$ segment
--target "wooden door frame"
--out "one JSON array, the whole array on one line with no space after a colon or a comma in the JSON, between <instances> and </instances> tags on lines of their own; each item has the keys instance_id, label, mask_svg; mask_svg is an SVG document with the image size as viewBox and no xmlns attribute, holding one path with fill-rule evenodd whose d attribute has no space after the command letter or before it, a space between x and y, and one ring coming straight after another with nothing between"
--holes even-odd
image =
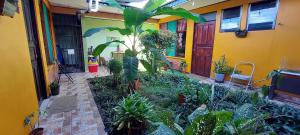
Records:
<instances>
[{"instance_id":1,"label":"wooden door frame","mask_svg":"<svg viewBox=\"0 0 300 135\"><path fill-rule=\"evenodd\" d=\"M39 102L43 99L47 99L46 83L44 79L44 74L43 70L44 68L42 62L43 61L42 58L40 50L40 44L38 36L38 31L36 19L36 13L34 10L34 0L28 0L29 6L30 7L25 7L28 6L24 4L24 1L28 1L26 0L21 0L23 9L28 8L30 13L29 14L31 15L29 15L23 11L24 17L24 22L26 29L25 29L27 32L27 22L25 18L30 17L31 22L32 23L28 25L31 25L32 31L34 33L32 33L35 38L35 44L34 42L36 54L37 55L39 56L36 59L38 71L39 76L40 76L39 80L36 79L34 71L32 71L35 82L39 82L41 86L40 91L37 87L35 83L35 86L35 87L37 94L37 98ZM31 63L32 68L33 67L33 63ZM28 42L28 48L29 46L30 42L29 44ZM26 32L27 37L28 39L28 36ZM31 53L30 50L29 53ZM38 93L41 92L40 94ZM34 11L31 11L32 10ZM31 58L30 59L31 61Z\"/></svg>"}]
</instances>

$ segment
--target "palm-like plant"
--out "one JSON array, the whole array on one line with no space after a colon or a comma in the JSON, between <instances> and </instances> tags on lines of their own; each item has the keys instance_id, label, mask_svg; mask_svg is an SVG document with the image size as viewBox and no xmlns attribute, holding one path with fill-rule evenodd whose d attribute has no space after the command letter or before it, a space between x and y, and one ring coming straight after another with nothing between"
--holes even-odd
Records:
<instances>
[{"instance_id":1,"label":"palm-like plant","mask_svg":"<svg viewBox=\"0 0 300 135\"><path fill-rule=\"evenodd\" d=\"M123 11L123 16L125 28L113 27L107 27L93 28L88 30L84 33L84 37L88 37L100 31L107 29L111 31L118 31L122 35L128 36L132 35L134 37L131 41L131 47L127 46L124 41L115 40L98 45L94 50L93 55L96 56L100 55L106 47L113 43L119 43L127 47L130 52L131 56L125 56L123 61L124 73L130 83L135 80L137 75L138 67L138 61L137 56L140 52L136 49L139 45L138 38L144 31L142 27L145 22L152 17L160 15L172 15L185 18L194 20L196 22L200 22L200 17L194 15L185 9L181 8L174 9L170 7L161 7L167 0L149 0L145 7L141 9L133 7L129 7L125 8L121 6L117 1L113 0L102 0L107 3L111 6L119 8ZM168 60L162 59L166 62Z\"/></svg>"}]
</instances>

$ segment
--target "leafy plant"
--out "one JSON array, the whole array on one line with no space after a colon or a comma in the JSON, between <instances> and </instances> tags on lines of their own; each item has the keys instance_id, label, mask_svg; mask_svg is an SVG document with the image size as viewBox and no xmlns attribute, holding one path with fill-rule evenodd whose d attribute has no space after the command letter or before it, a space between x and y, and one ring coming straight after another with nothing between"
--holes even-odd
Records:
<instances>
[{"instance_id":1,"label":"leafy plant","mask_svg":"<svg viewBox=\"0 0 300 135\"><path fill-rule=\"evenodd\" d=\"M93 28L88 30L84 33L84 37L89 37L98 32L107 29L111 31L118 31L122 35L128 36L132 35L133 39L132 40L129 38L131 42L131 48L128 44L127 46L124 41L116 40L104 43L97 46L94 50L93 55L96 56L100 55L106 47L116 42L127 47L130 51L128 50L123 60L124 65L123 65L125 73L128 79L129 83L133 83L133 78L136 78L137 74L138 63L137 56L140 52L136 49L139 45L138 38L141 34L145 32L142 28L143 24L149 19L154 16L163 15L172 15L185 18L194 20L195 22L199 22L200 20L199 16L194 15L188 11L184 9L180 8L175 9L168 7L161 7L162 4L166 2L166 0L149 0L144 7L141 9L133 7L129 7L125 8L121 7L119 3L114 0L104 0L101 2L108 2L109 6L113 6L118 8L123 11L123 16L124 24L125 28L113 27L107 27ZM161 59L168 63L166 59L163 54L160 54ZM150 30L145 30L148 31Z\"/></svg>"},{"instance_id":2,"label":"leafy plant","mask_svg":"<svg viewBox=\"0 0 300 135\"><path fill-rule=\"evenodd\" d=\"M225 56L226 55L224 55L220 57L220 59L214 62L214 72L218 74L226 74L230 73L230 69L231 70L229 66L228 67L227 62Z\"/></svg>"},{"instance_id":3,"label":"leafy plant","mask_svg":"<svg viewBox=\"0 0 300 135\"><path fill-rule=\"evenodd\" d=\"M25 126L30 126L31 130L35 129L34 128L34 123L32 123L32 119L34 118L35 114L35 112L33 112L31 113L24 118L24 126L27 127ZM38 113L38 117L41 116L43 116L47 114L47 112L45 111L39 111ZM37 121L37 125L39 128L39 117Z\"/></svg>"},{"instance_id":4,"label":"leafy plant","mask_svg":"<svg viewBox=\"0 0 300 135\"><path fill-rule=\"evenodd\" d=\"M266 85L265 85L261 87L261 89L263 97L266 97L268 94L270 87Z\"/></svg>"},{"instance_id":5,"label":"leafy plant","mask_svg":"<svg viewBox=\"0 0 300 135\"><path fill-rule=\"evenodd\" d=\"M141 34L140 38L141 44L144 48L142 51L142 52L146 58L146 60L141 60L141 62L147 71L151 74L157 74L158 70L161 67L165 64L165 57L161 56L166 50L168 48L173 44L176 43L177 39L176 41L177 36L175 33L168 31L162 31L152 30L148 30L148 31Z\"/></svg>"},{"instance_id":6,"label":"leafy plant","mask_svg":"<svg viewBox=\"0 0 300 135\"><path fill-rule=\"evenodd\" d=\"M123 129L125 127L129 129L130 129L134 126L139 126L137 125L133 125L138 123L141 124L147 121L151 116L152 111L153 113L153 105L149 103L148 99L147 99L139 94L137 93L133 94L131 94L129 95L121 101L118 104L113 110L114 110L116 114L116 118L115 125L117 125L119 130Z\"/></svg>"},{"instance_id":7,"label":"leafy plant","mask_svg":"<svg viewBox=\"0 0 300 135\"><path fill-rule=\"evenodd\" d=\"M49 85L51 90L55 90L59 89L59 82L56 80L54 81Z\"/></svg>"},{"instance_id":8,"label":"leafy plant","mask_svg":"<svg viewBox=\"0 0 300 135\"><path fill-rule=\"evenodd\" d=\"M185 71L185 68L188 66L185 60L181 60L183 61L180 61L180 69L181 71Z\"/></svg>"},{"instance_id":9,"label":"leafy plant","mask_svg":"<svg viewBox=\"0 0 300 135\"><path fill-rule=\"evenodd\" d=\"M108 66L108 67L110 71L113 75L114 80L114 84L118 85L119 84L119 80L122 70L122 64L119 60L113 59L109 61Z\"/></svg>"}]
</instances>

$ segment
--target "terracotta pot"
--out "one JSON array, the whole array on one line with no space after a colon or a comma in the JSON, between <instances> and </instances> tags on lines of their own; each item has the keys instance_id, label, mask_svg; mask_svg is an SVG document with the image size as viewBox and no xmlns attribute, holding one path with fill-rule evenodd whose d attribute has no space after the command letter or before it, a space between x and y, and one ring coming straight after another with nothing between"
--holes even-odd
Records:
<instances>
[{"instance_id":1,"label":"terracotta pot","mask_svg":"<svg viewBox=\"0 0 300 135\"><path fill-rule=\"evenodd\" d=\"M44 128L35 128L37 129L33 129L30 133L29 135L43 135L43 132Z\"/></svg>"},{"instance_id":2,"label":"terracotta pot","mask_svg":"<svg viewBox=\"0 0 300 135\"><path fill-rule=\"evenodd\" d=\"M185 101L186 97L181 93L179 94L178 95L178 104L181 105L184 103L185 103Z\"/></svg>"}]
</instances>

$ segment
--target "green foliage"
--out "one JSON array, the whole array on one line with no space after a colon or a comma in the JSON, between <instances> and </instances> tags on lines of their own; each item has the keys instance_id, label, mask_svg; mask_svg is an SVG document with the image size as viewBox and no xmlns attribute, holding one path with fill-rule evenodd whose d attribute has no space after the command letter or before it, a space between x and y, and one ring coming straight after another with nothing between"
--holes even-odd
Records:
<instances>
[{"instance_id":1,"label":"green foliage","mask_svg":"<svg viewBox=\"0 0 300 135\"><path fill-rule=\"evenodd\" d=\"M232 120L233 113L228 111L216 111L218 112L213 112L213 113L216 117L216 122L217 120L215 128L213 129L213 133L216 134L220 132L224 129L224 125L228 122Z\"/></svg>"},{"instance_id":2,"label":"green foliage","mask_svg":"<svg viewBox=\"0 0 300 135\"><path fill-rule=\"evenodd\" d=\"M218 74L229 74L231 70L231 69L227 64L227 62L224 54L223 56L221 56L219 60L215 61L214 61L213 65L214 63L214 72Z\"/></svg>"},{"instance_id":3,"label":"green foliage","mask_svg":"<svg viewBox=\"0 0 300 135\"><path fill-rule=\"evenodd\" d=\"M151 64L145 60L140 60L141 63L147 71L148 73L153 74L154 74L155 71L153 70L155 70Z\"/></svg>"},{"instance_id":4,"label":"green foliage","mask_svg":"<svg viewBox=\"0 0 300 135\"><path fill-rule=\"evenodd\" d=\"M108 66L108 67L110 71L113 75L114 80L117 85L118 83L118 81L120 77L122 70L122 64L119 60L113 59L109 61Z\"/></svg>"},{"instance_id":5,"label":"green foliage","mask_svg":"<svg viewBox=\"0 0 300 135\"><path fill-rule=\"evenodd\" d=\"M191 19L198 23L199 19L199 15L194 15L190 12L186 10L181 8L175 9L168 7L159 7L167 0L150 0L146 3L145 7L141 9L133 7L127 7L124 10L116 0L105 0L102 2L107 2L111 6L119 8L123 10L123 16L124 24L125 28L107 27L97 28L93 28L88 30L84 33L84 37L89 37L98 32L107 29L111 31L115 30L119 32L120 34L125 35L129 37L129 35L133 35L133 40L131 40L131 46L130 50L134 53L126 54L127 56L136 57L138 53L137 46L139 46L138 38L141 34L145 32L142 28L143 24L149 19L154 16L161 15L172 15L180 17L187 19ZM138 66L132 66L126 65L130 63L132 64L136 64L139 62L130 58L126 58L124 62L125 63L124 68L125 74L129 80L135 79L136 73ZM151 53L155 54L153 61L148 61L152 66L152 71L156 71L157 67L155 59L157 58L167 63L167 65L170 65L163 54L159 51L152 49ZM111 44L109 42L97 46L93 53L94 57L99 55ZM127 45L122 42L125 46Z\"/></svg>"},{"instance_id":6,"label":"green foliage","mask_svg":"<svg viewBox=\"0 0 300 135\"><path fill-rule=\"evenodd\" d=\"M108 66L109 69L112 74L113 72L113 75L119 76L121 74L122 68L122 64L119 60L113 59L109 61Z\"/></svg>"},{"instance_id":7,"label":"green foliage","mask_svg":"<svg viewBox=\"0 0 300 135\"><path fill-rule=\"evenodd\" d=\"M156 74L157 73L159 68L163 66L165 64L170 65L163 55L162 55L171 44L176 43L177 39L176 41L177 36L176 34L169 31L163 31L151 30L147 30L149 31L143 33L140 37L141 45L145 46L144 47L144 49L142 51L146 58L142 63L148 72L152 74Z\"/></svg>"},{"instance_id":8,"label":"green foliage","mask_svg":"<svg viewBox=\"0 0 300 135\"><path fill-rule=\"evenodd\" d=\"M56 80L52 82L49 86L51 90L55 90L59 89L59 85L60 86L58 81Z\"/></svg>"},{"instance_id":9,"label":"green foliage","mask_svg":"<svg viewBox=\"0 0 300 135\"><path fill-rule=\"evenodd\" d=\"M33 116L34 118L34 113L33 113L29 114L29 115L25 117L24 122L24 126L31 126L29 127L33 128L32 121Z\"/></svg>"},{"instance_id":10,"label":"green foliage","mask_svg":"<svg viewBox=\"0 0 300 135\"><path fill-rule=\"evenodd\" d=\"M133 81L137 78L138 70L138 59L135 57L125 57L123 58L123 62L124 74L125 76L128 81Z\"/></svg>"},{"instance_id":11,"label":"green foliage","mask_svg":"<svg viewBox=\"0 0 300 135\"><path fill-rule=\"evenodd\" d=\"M212 100L209 99L211 93L211 85L205 85L191 79L187 79L185 75L175 72L173 73L168 71L154 76L144 73L140 73L140 79L142 92L141 94L149 99L150 102L154 105L153 109L156 111L148 118L155 123L150 124L153 130L148 129L148 133L154 133L157 135L165 133L169 135L182 135L183 129L187 129L187 127L191 125L188 116L194 113L200 105L206 104L208 112L195 115L193 119L195 119L209 113L216 117L215 127L211 129L208 133L223 135L224 134L236 134L240 135L257 134L271 134L275 133L280 134L297 134L300 130L300 110L287 105L279 105L276 103L258 97L257 93L247 92L240 90L231 90L228 88L220 86L215 86ZM96 103L102 108L105 106L110 106L110 109L116 105L113 103L119 100L117 98L111 99L111 97L121 97L120 92L108 87L111 82L112 77L105 77L92 82L96 84L100 82L108 85L95 85L96 87L102 91L93 90L99 97L95 98ZM188 101L182 105L177 105L177 91L183 91L184 89L188 89L186 93ZM116 111L110 112L108 108L104 107L100 112L102 117L102 112L108 111L104 113L111 119L114 119ZM206 99L201 102L201 95ZM164 115L164 111L169 112ZM105 124L110 123L105 120ZM104 79L106 78L110 78L110 80ZM197 99L197 91L198 95L199 99ZM109 96L105 93L110 93Z\"/></svg>"},{"instance_id":12,"label":"green foliage","mask_svg":"<svg viewBox=\"0 0 300 135\"><path fill-rule=\"evenodd\" d=\"M98 56L101 54L106 47L113 43L119 43L124 44L124 41L115 40L113 41L107 42L103 44L101 44L96 47L93 52L93 56L97 57Z\"/></svg>"},{"instance_id":13,"label":"green foliage","mask_svg":"<svg viewBox=\"0 0 300 135\"><path fill-rule=\"evenodd\" d=\"M266 85L265 85L261 87L261 90L263 97L266 97L268 94L270 87Z\"/></svg>"},{"instance_id":14,"label":"green foliage","mask_svg":"<svg viewBox=\"0 0 300 135\"><path fill-rule=\"evenodd\" d=\"M182 8L172 9L174 8L168 7L159 7L158 9L157 7L157 11L154 14L154 16L161 15L171 15L178 16L194 20L196 22L200 22L200 21L200 17L194 15L189 12L186 12L186 10ZM204 21L204 19L201 20L202 21Z\"/></svg>"},{"instance_id":15,"label":"green foliage","mask_svg":"<svg viewBox=\"0 0 300 135\"><path fill-rule=\"evenodd\" d=\"M191 125L186 128L184 134L187 135L212 135L213 133L213 129L215 128L217 119L216 120L216 116L211 113L209 113L194 119L194 120Z\"/></svg>"},{"instance_id":16,"label":"green foliage","mask_svg":"<svg viewBox=\"0 0 300 135\"><path fill-rule=\"evenodd\" d=\"M150 117L153 112L153 105L149 103L148 99L147 99L139 94L137 93L133 94L131 94L129 95L121 101L118 104L113 110L114 110L116 114L116 118L115 125L119 126L118 127L118 130L120 130L124 127L131 128L131 126L134 122L138 122L142 123L147 121Z\"/></svg>"},{"instance_id":17,"label":"green foliage","mask_svg":"<svg viewBox=\"0 0 300 135\"><path fill-rule=\"evenodd\" d=\"M137 53L136 55L136 52L129 50L131 49L126 49L125 52L125 57L136 57Z\"/></svg>"}]
</instances>

